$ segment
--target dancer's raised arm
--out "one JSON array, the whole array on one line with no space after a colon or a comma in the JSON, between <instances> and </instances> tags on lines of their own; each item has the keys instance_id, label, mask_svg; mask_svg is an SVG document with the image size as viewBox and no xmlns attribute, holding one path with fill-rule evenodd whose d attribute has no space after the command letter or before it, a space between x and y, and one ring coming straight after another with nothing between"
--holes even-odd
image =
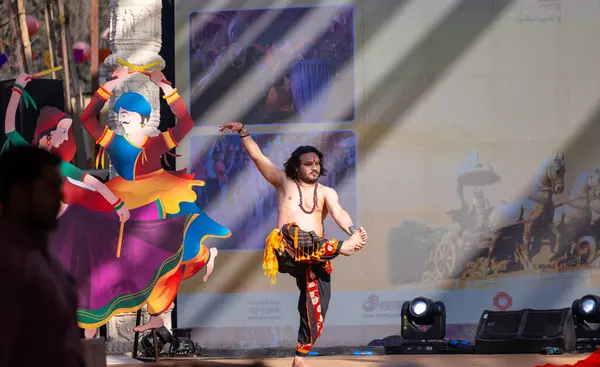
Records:
<instances>
[{"instance_id":1,"label":"dancer's raised arm","mask_svg":"<svg viewBox=\"0 0 600 367\"><path fill-rule=\"evenodd\" d=\"M22 95L25 93L25 88L31 79L31 76L25 73L22 73L16 78L15 83L12 89L12 93L8 104L5 116L5 132L10 142L14 145L29 145L16 130L16 115Z\"/></svg>"},{"instance_id":2,"label":"dancer's raised arm","mask_svg":"<svg viewBox=\"0 0 600 367\"><path fill-rule=\"evenodd\" d=\"M101 85L92 97L90 101L84 110L80 118L84 127L88 132L96 141L98 143L105 134L106 127L97 119L97 115L101 112L105 104L109 99L114 88L128 75L128 71L122 68L117 68L113 73L110 80Z\"/></svg>"},{"instance_id":3,"label":"dancer's raised arm","mask_svg":"<svg viewBox=\"0 0 600 367\"><path fill-rule=\"evenodd\" d=\"M256 165L258 169L267 181L276 188L279 188L285 181L285 173L274 165L270 159L263 154L258 145L253 139L245 128L243 124L238 122L231 122L219 126L219 131L223 134L228 131L234 132L238 132L241 138L244 147L247 152Z\"/></svg>"},{"instance_id":4,"label":"dancer's raised arm","mask_svg":"<svg viewBox=\"0 0 600 367\"><path fill-rule=\"evenodd\" d=\"M164 95L163 97L166 101L177 119L175 126L162 133L168 149L176 147L191 130L194 126L194 122L179 95L176 88L173 88L170 84L165 82L166 78L162 72L156 69L150 76L151 81L155 83L162 90Z\"/></svg>"}]
</instances>

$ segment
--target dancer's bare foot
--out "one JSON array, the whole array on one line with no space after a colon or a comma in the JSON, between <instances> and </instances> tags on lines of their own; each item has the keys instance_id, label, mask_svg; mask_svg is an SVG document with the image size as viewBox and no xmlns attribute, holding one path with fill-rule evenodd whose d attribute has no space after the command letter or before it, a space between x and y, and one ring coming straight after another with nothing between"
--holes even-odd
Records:
<instances>
[{"instance_id":1,"label":"dancer's bare foot","mask_svg":"<svg viewBox=\"0 0 600 367\"><path fill-rule=\"evenodd\" d=\"M162 318L159 316L150 316L150 318L149 322L143 325L138 326L133 329L134 332L143 332L152 329L157 329L163 326L164 326L164 322Z\"/></svg>"},{"instance_id":2,"label":"dancer's bare foot","mask_svg":"<svg viewBox=\"0 0 600 367\"><path fill-rule=\"evenodd\" d=\"M210 253L211 255L209 261L207 265L207 270L206 274L203 278L203 282L207 282L207 281L209 277L212 273L214 269L215 260L218 254L218 250L214 247L210 249Z\"/></svg>"},{"instance_id":3,"label":"dancer's bare foot","mask_svg":"<svg viewBox=\"0 0 600 367\"><path fill-rule=\"evenodd\" d=\"M309 367L309 366L305 361L305 357L295 356L292 366L293 367Z\"/></svg>"},{"instance_id":4,"label":"dancer's bare foot","mask_svg":"<svg viewBox=\"0 0 600 367\"><path fill-rule=\"evenodd\" d=\"M95 337L98 330L97 328L86 328L84 331L85 338L87 339L91 339Z\"/></svg>"},{"instance_id":5,"label":"dancer's bare foot","mask_svg":"<svg viewBox=\"0 0 600 367\"><path fill-rule=\"evenodd\" d=\"M357 251L363 248L367 243L367 234L366 230L362 227L360 227L358 231L360 236L360 240L358 244L356 245L356 249Z\"/></svg>"},{"instance_id":6,"label":"dancer's bare foot","mask_svg":"<svg viewBox=\"0 0 600 367\"><path fill-rule=\"evenodd\" d=\"M347 240L343 241L342 245L340 249L340 254L344 255L345 256L351 256L356 250L357 244L358 246L361 240L359 231L355 231Z\"/></svg>"}]
</instances>

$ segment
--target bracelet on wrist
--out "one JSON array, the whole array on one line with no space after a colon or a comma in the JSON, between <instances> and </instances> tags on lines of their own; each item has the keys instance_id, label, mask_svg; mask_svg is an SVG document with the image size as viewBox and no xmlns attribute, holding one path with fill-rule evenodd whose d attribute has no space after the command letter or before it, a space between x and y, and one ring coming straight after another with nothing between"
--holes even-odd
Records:
<instances>
[{"instance_id":1,"label":"bracelet on wrist","mask_svg":"<svg viewBox=\"0 0 600 367\"><path fill-rule=\"evenodd\" d=\"M178 93L178 92L177 88L174 88L171 93L167 94L169 95L165 95L164 94L163 99L168 100L174 96L174 95Z\"/></svg>"},{"instance_id":2,"label":"bracelet on wrist","mask_svg":"<svg viewBox=\"0 0 600 367\"><path fill-rule=\"evenodd\" d=\"M34 110L37 110L37 106L35 102L31 96L25 89L24 87L16 83L12 86L12 91L17 93L21 95L26 108L27 108L31 105Z\"/></svg>"},{"instance_id":3,"label":"bracelet on wrist","mask_svg":"<svg viewBox=\"0 0 600 367\"><path fill-rule=\"evenodd\" d=\"M240 137L243 138L249 136L249 134L248 130L243 127L241 127L243 128L239 130L239 133L238 131Z\"/></svg>"},{"instance_id":4,"label":"bracelet on wrist","mask_svg":"<svg viewBox=\"0 0 600 367\"><path fill-rule=\"evenodd\" d=\"M353 226L348 227L348 229L351 235L352 234L357 230L356 226L352 225Z\"/></svg>"},{"instance_id":5,"label":"bracelet on wrist","mask_svg":"<svg viewBox=\"0 0 600 367\"><path fill-rule=\"evenodd\" d=\"M114 210L116 211L120 209L124 206L124 202L119 198L116 202L112 204Z\"/></svg>"}]
</instances>

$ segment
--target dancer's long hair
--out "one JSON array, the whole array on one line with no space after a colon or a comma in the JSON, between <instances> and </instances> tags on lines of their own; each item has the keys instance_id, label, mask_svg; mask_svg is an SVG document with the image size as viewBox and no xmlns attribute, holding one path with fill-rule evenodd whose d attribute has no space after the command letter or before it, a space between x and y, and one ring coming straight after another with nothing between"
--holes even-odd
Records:
<instances>
[{"instance_id":1,"label":"dancer's long hair","mask_svg":"<svg viewBox=\"0 0 600 367\"><path fill-rule=\"evenodd\" d=\"M289 159L285 161L284 165L285 173L287 177L293 180L298 180L298 172L301 163L300 158L303 155L309 153L315 153L318 157L320 161L320 169L319 178L327 175L327 170L324 166L324 158L323 153L316 148L312 146L299 146L291 155Z\"/></svg>"}]
</instances>

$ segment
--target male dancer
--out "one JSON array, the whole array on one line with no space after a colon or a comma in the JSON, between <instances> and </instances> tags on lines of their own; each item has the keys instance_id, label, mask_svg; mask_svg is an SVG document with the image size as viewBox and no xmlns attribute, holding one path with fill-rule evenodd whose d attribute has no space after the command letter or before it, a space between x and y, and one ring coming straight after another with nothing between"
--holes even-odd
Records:
<instances>
[{"instance_id":1,"label":"male dancer","mask_svg":"<svg viewBox=\"0 0 600 367\"><path fill-rule=\"evenodd\" d=\"M323 154L312 146L299 146L285 163L285 171L281 171L266 157L241 123L232 122L220 126L220 132L238 132L245 149L265 179L276 188L278 200L278 227L267 237L263 267L266 275L270 276L273 284L277 272L287 273L294 277L300 292L298 307L300 315L300 324L296 354L293 366L306 366L304 359L316 341L320 337L331 294L330 284L331 260L340 254L349 256L366 245L367 235L363 227L357 231L349 215L340 205L336 191L318 183L318 179L326 174L326 169L322 166ZM350 237L344 241L323 238L323 222L328 213Z\"/></svg>"}]
</instances>

